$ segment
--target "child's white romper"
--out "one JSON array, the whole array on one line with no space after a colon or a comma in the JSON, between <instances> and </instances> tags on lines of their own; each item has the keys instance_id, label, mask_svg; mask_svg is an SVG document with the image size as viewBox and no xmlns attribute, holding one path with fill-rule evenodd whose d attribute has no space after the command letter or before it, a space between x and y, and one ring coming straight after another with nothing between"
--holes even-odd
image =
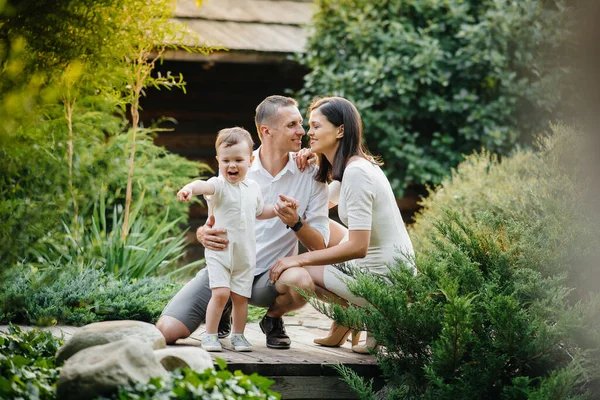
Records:
<instances>
[{"instance_id":1,"label":"child's white romper","mask_svg":"<svg viewBox=\"0 0 600 400\"><path fill-rule=\"evenodd\" d=\"M209 215L214 215L215 219L214 228L226 228L229 246L224 251L213 251L206 249L205 255L209 276L210 288L223 287L229 287L232 292L250 298L256 263L255 218L261 214L264 206L262 195L259 185L251 179L246 179L235 184L230 183L224 178L220 176L211 178L207 181L215 186L215 195L205 196L209 209Z\"/></svg>"}]
</instances>

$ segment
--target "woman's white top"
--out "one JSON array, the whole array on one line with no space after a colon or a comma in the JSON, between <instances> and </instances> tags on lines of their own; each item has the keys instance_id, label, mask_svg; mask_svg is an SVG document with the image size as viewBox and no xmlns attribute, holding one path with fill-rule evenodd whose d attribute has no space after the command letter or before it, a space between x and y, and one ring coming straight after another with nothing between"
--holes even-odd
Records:
<instances>
[{"instance_id":1,"label":"woman's white top","mask_svg":"<svg viewBox=\"0 0 600 400\"><path fill-rule=\"evenodd\" d=\"M414 256L414 250L396 202L390 183L380 167L363 158L349 162L344 172L342 182L334 181L329 185L329 202L338 203L338 213L343 224L347 226L349 231L356 230L371 230L370 241L366 257L354 261L358 266L367 268L374 273L387 274L389 270L387 264L393 264L396 258L407 260L409 265L413 266Z\"/></svg>"}]
</instances>

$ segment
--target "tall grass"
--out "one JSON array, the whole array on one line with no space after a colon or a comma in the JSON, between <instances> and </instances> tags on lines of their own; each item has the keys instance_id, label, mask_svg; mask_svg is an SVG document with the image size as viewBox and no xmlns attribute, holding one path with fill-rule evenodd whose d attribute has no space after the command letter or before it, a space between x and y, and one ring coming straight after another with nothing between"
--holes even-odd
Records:
<instances>
[{"instance_id":1,"label":"tall grass","mask_svg":"<svg viewBox=\"0 0 600 400\"><path fill-rule=\"evenodd\" d=\"M82 269L91 266L105 271L117 277L130 279L161 275L174 277L190 274L194 269L204 264L204 259L181 265L180 261L185 253L186 238L184 232L171 236L174 227L183 221L181 217L170 222L168 208L161 220L147 220L141 214L144 199L143 195L134 203L129 218L130 224L129 233L124 239L121 234L124 218L124 214L120 205L115 205L110 213L106 209L104 196L100 195L99 203L95 204L90 223L82 221L78 224L80 232L76 232L63 221L63 226L66 233L64 243L51 243L52 254L40 255L44 259L55 259L57 255L69 262L75 262Z\"/></svg>"}]
</instances>

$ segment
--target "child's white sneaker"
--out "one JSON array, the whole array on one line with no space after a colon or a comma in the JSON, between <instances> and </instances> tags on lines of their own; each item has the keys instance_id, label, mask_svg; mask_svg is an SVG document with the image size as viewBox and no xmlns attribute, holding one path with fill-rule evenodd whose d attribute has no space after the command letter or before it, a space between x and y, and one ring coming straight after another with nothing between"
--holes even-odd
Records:
<instances>
[{"instance_id":1,"label":"child's white sneaker","mask_svg":"<svg viewBox=\"0 0 600 400\"><path fill-rule=\"evenodd\" d=\"M231 344L235 351L245 352L249 352L253 350L252 344L245 338L243 334L232 334L230 340Z\"/></svg>"},{"instance_id":2,"label":"child's white sneaker","mask_svg":"<svg viewBox=\"0 0 600 400\"><path fill-rule=\"evenodd\" d=\"M202 348L207 351L216 352L221 352L222 350L222 346L218 339L218 334L207 334L205 333L202 338Z\"/></svg>"}]
</instances>

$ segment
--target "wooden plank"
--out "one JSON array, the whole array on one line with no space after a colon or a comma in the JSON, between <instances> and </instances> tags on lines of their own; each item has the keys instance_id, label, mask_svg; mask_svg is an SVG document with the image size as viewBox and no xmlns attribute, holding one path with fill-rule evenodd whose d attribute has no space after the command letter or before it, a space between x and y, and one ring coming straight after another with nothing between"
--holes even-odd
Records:
<instances>
[{"instance_id":1,"label":"wooden plank","mask_svg":"<svg viewBox=\"0 0 600 400\"><path fill-rule=\"evenodd\" d=\"M246 65L250 65L255 64L259 65L270 64L282 64L289 63L288 57L289 53L275 52L261 52L249 50L224 51L216 51L208 55L196 52L192 53L184 50L169 50L164 53L163 59L171 61L180 61L214 63L232 63Z\"/></svg>"},{"instance_id":2,"label":"wooden plank","mask_svg":"<svg viewBox=\"0 0 600 400\"><path fill-rule=\"evenodd\" d=\"M254 347L254 352L236 352L232 350L228 339L222 339L221 342L224 347L224 352L210 352L213 358L221 358L225 360L232 371L238 369L245 373L251 373L256 372L262 375L283 376L336 376L337 372L330 365L341 363L353 369L364 376L373 377L381 373L376 365L376 359L372 356L353 353L348 344L344 347L332 348L315 345L312 341L313 337L321 336L321 329L315 331L315 327L288 326L287 330L292 340L292 347L288 349L273 349L266 347L266 338L256 323L247 324L245 335ZM187 339L179 340L176 344L200 345L200 339L205 330L202 326ZM325 324L330 323L324 319Z\"/></svg>"},{"instance_id":3,"label":"wooden plank","mask_svg":"<svg viewBox=\"0 0 600 400\"><path fill-rule=\"evenodd\" d=\"M182 22L203 41L198 43L196 37L190 35L181 40L184 45L194 47L205 43L212 46L219 46L231 50L245 50L288 53L303 52L307 37L307 32L303 27L290 25L264 24L230 21L219 21L188 19L175 19L179 22Z\"/></svg>"},{"instance_id":4,"label":"wooden plank","mask_svg":"<svg viewBox=\"0 0 600 400\"><path fill-rule=\"evenodd\" d=\"M277 2L266 0L204 0L199 8L193 0L178 0L176 4L175 16L185 18L200 18L216 20L223 20L287 24L300 25L308 23L316 10L316 6L311 1L277 1Z\"/></svg>"},{"instance_id":5,"label":"wooden plank","mask_svg":"<svg viewBox=\"0 0 600 400\"><path fill-rule=\"evenodd\" d=\"M268 376L275 381L271 389L282 394L282 398L286 399L355 399L356 395L347 384L340 377L328 376Z\"/></svg>"},{"instance_id":6,"label":"wooden plank","mask_svg":"<svg viewBox=\"0 0 600 400\"><path fill-rule=\"evenodd\" d=\"M177 119L200 120L220 120L218 121L246 120L253 121L253 111L225 111L225 110L218 112L206 112L201 109L173 109L167 110L160 108L162 109L148 109L144 110L142 115L145 120L148 120L165 117L171 117ZM223 127L232 126L228 124Z\"/></svg>"},{"instance_id":7,"label":"wooden plank","mask_svg":"<svg viewBox=\"0 0 600 400\"><path fill-rule=\"evenodd\" d=\"M154 138L154 144L171 149L195 147L201 147L214 148L217 132L210 134L186 133L166 132Z\"/></svg>"},{"instance_id":8,"label":"wooden plank","mask_svg":"<svg viewBox=\"0 0 600 400\"><path fill-rule=\"evenodd\" d=\"M206 206L198 204L192 204L190 207L189 215L191 219L197 220L198 219L206 219L208 216L208 210Z\"/></svg>"}]
</instances>

